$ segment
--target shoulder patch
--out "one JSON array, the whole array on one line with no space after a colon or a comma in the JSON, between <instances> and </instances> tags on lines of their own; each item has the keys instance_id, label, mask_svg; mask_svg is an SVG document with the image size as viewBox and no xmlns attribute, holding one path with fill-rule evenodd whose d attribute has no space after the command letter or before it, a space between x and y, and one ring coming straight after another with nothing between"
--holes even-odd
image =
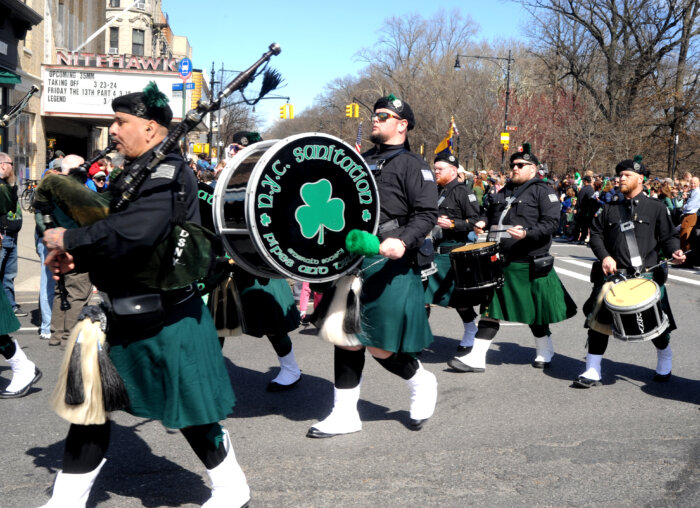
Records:
<instances>
[{"instance_id":1,"label":"shoulder patch","mask_svg":"<svg viewBox=\"0 0 700 508\"><path fill-rule=\"evenodd\" d=\"M555 194L551 194L551 192L548 196L550 201L554 203L554 202L558 202L559 200Z\"/></svg>"},{"instance_id":2,"label":"shoulder patch","mask_svg":"<svg viewBox=\"0 0 700 508\"><path fill-rule=\"evenodd\" d=\"M474 194L470 193L468 196L469 201L476 202L477 200L476 196Z\"/></svg>"},{"instance_id":3,"label":"shoulder patch","mask_svg":"<svg viewBox=\"0 0 700 508\"><path fill-rule=\"evenodd\" d=\"M421 172L423 176L424 181L434 181L434 177L432 171L431 171L428 169L421 169Z\"/></svg>"},{"instance_id":4,"label":"shoulder patch","mask_svg":"<svg viewBox=\"0 0 700 508\"><path fill-rule=\"evenodd\" d=\"M176 167L172 165L168 164L160 164L152 174L150 179L157 179L159 178L171 180L174 178Z\"/></svg>"}]
</instances>

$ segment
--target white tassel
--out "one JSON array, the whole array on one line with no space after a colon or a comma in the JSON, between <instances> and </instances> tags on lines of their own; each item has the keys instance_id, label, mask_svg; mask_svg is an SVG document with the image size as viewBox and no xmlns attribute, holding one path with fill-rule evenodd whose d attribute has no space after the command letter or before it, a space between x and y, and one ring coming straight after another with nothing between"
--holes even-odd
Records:
<instances>
[{"instance_id":1,"label":"white tassel","mask_svg":"<svg viewBox=\"0 0 700 508\"><path fill-rule=\"evenodd\" d=\"M324 340L338 346L357 346L362 345L355 334L360 332L360 313L359 302L362 283L360 277L353 275L341 277L337 282L328 309L319 331L319 336ZM353 299L352 303L351 316L348 316L348 303ZM352 291L353 296L348 297Z\"/></svg>"}]
</instances>

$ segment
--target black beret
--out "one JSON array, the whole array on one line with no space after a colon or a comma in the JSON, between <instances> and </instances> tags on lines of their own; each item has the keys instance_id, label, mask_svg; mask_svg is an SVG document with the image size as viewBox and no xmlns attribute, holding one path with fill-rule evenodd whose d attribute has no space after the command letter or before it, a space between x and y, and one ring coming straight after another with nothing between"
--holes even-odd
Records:
<instances>
[{"instance_id":1,"label":"black beret","mask_svg":"<svg viewBox=\"0 0 700 508\"><path fill-rule=\"evenodd\" d=\"M434 163L441 162L446 162L451 165L457 168L459 167L459 163L457 157L451 153L450 153L448 149L442 151L437 154L434 160Z\"/></svg>"},{"instance_id":2,"label":"black beret","mask_svg":"<svg viewBox=\"0 0 700 508\"><path fill-rule=\"evenodd\" d=\"M533 164L539 166L539 161L535 155L531 151L531 145L528 143L523 143L522 151L518 151L511 155L510 160L511 165L517 159L524 160Z\"/></svg>"},{"instance_id":3,"label":"black beret","mask_svg":"<svg viewBox=\"0 0 700 508\"><path fill-rule=\"evenodd\" d=\"M586 177L585 175L582 179L582 181L588 182L591 182L592 180L591 176L586 175Z\"/></svg>"},{"instance_id":4,"label":"black beret","mask_svg":"<svg viewBox=\"0 0 700 508\"><path fill-rule=\"evenodd\" d=\"M637 155L631 161L630 159L624 160L618 163L615 169L618 176L622 171L632 171L639 174L643 176L648 176L649 172L646 167L642 163L642 155Z\"/></svg>"},{"instance_id":5,"label":"black beret","mask_svg":"<svg viewBox=\"0 0 700 508\"><path fill-rule=\"evenodd\" d=\"M245 147L249 145L263 140L258 132L254 132L244 131L240 131L235 133L233 137L233 143L239 144Z\"/></svg>"},{"instance_id":6,"label":"black beret","mask_svg":"<svg viewBox=\"0 0 700 508\"><path fill-rule=\"evenodd\" d=\"M388 96L379 98L374 105L373 111L380 109L388 109L394 112L402 119L407 120L408 124L407 128L410 130L414 128L415 124L415 118L411 108L410 108L409 104L397 98L392 93Z\"/></svg>"},{"instance_id":7,"label":"black beret","mask_svg":"<svg viewBox=\"0 0 700 508\"><path fill-rule=\"evenodd\" d=\"M151 81L142 92L137 92L128 94L115 98L112 102L112 108L114 112L119 112L133 115L143 119L156 121L159 124L169 128L174 113L168 105L168 98L157 87L156 83Z\"/></svg>"}]
</instances>

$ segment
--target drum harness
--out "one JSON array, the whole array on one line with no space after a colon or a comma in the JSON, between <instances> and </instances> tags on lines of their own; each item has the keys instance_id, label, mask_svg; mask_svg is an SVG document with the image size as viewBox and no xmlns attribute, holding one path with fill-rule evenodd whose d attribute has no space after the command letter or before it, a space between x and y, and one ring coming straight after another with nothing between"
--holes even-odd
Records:
<instances>
[{"instance_id":1,"label":"drum harness","mask_svg":"<svg viewBox=\"0 0 700 508\"><path fill-rule=\"evenodd\" d=\"M634 220L637 216L632 207L638 202L635 199L629 200L629 205L623 203L624 212L627 216L625 222L620 222L620 231L624 233L625 240L629 251L631 264L634 270L634 274L633 277L638 277L642 274L644 260L642 260L634 232L635 228L634 224Z\"/></svg>"}]
</instances>

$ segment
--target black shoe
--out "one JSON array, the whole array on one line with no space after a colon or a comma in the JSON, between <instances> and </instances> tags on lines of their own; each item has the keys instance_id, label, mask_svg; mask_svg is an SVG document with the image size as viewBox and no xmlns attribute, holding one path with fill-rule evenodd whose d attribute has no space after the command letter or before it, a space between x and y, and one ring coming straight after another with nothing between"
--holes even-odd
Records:
<instances>
[{"instance_id":1,"label":"black shoe","mask_svg":"<svg viewBox=\"0 0 700 508\"><path fill-rule=\"evenodd\" d=\"M25 396L33 385L42 377L42 373L39 369L35 367L35 375L31 382L27 384L24 388L16 392L9 392L5 390L0 391L0 398L4 399L15 398L19 398Z\"/></svg>"},{"instance_id":2,"label":"black shoe","mask_svg":"<svg viewBox=\"0 0 700 508\"><path fill-rule=\"evenodd\" d=\"M580 376L575 380L573 381L573 385L578 388L589 388L594 386L598 386L602 384L602 382L583 377L584 376Z\"/></svg>"},{"instance_id":3,"label":"black shoe","mask_svg":"<svg viewBox=\"0 0 700 508\"><path fill-rule=\"evenodd\" d=\"M417 431L421 430L426 422L427 422L429 418L424 418L426 419L410 419L410 424L409 426L410 430Z\"/></svg>"},{"instance_id":4,"label":"black shoe","mask_svg":"<svg viewBox=\"0 0 700 508\"><path fill-rule=\"evenodd\" d=\"M267 386L267 392L280 392L288 390L296 386L301 380L301 375L297 380L292 383L288 385L283 385L273 381L269 382Z\"/></svg>"},{"instance_id":5,"label":"black shoe","mask_svg":"<svg viewBox=\"0 0 700 508\"><path fill-rule=\"evenodd\" d=\"M471 352L472 350L472 346L463 346L459 345L458 347L457 345L457 351L458 353L462 353L462 355L458 355L458 356L462 356Z\"/></svg>"},{"instance_id":6,"label":"black shoe","mask_svg":"<svg viewBox=\"0 0 700 508\"><path fill-rule=\"evenodd\" d=\"M13 308L14 315L17 317L24 317L28 316L28 313L23 311L19 305L15 305Z\"/></svg>"},{"instance_id":7,"label":"black shoe","mask_svg":"<svg viewBox=\"0 0 700 508\"><path fill-rule=\"evenodd\" d=\"M535 361L533 361L532 365L534 368L541 369L545 369L551 366L551 362Z\"/></svg>"},{"instance_id":8,"label":"black shoe","mask_svg":"<svg viewBox=\"0 0 700 508\"><path fill-rule=\"evenodd\" d=\"M310 317L307 315L303 315L300 320L300 324L304 326L308 326L310 323Z\"/></svg>"},{"instance_id":9,"label":"black shoe","mask_svg":"<svg viewBox=\"0 0 700 508\"><path fill-rule=\"evenodd\" d=\"M669 374L662 375L657 373L656 372L653 378L653 381L661 383L664 383L669 381L671 377L671 372L667 373Z\"/></svg>"},{"instance_id":10,"label":"black shoe","mask_svg":"<svg viewBox=\"0 0 700 508\"><path fill-rule=\"evenodd\" d=\"M322 438L328 438L336 436L341 434L327 433L322 432L314 427L311 427L307 432L306 437L313 438L321 439Z\"/></svg>"},{"instance_id":11,"label":"black shoe","mask_svg":"<svg viewBox=\"0 0 700 508\"><path fill-rule=\"evenodd\" d=\"M451 367L456 370L462 372L485 372L485 368L479 368L470 366L465 364L459 360L455 358L451 358L447 363Z\"/></svg>"}]
</instances>

